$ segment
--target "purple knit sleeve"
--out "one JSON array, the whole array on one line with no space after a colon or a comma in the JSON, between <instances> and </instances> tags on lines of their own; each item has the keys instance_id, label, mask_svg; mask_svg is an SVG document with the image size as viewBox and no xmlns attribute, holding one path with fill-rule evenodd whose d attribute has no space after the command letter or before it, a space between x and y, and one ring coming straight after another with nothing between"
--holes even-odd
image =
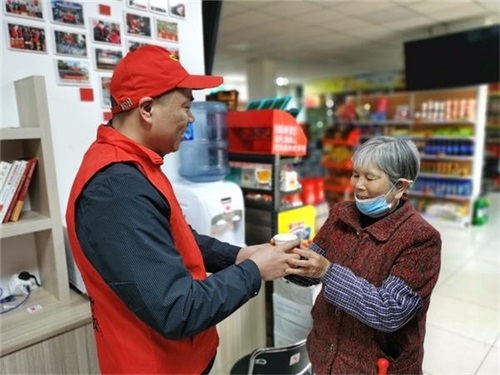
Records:
<instances>
[{"instance_id":1,"label":"purple knit sleeve","mask_svg":"<svg viewBox=\"0 0 500 375\"><path fill-rule=\"evenodd\" d=\"M349 269L333 263L321 280L323 284L323 292L326 300L332 304L338 306L347 313L373 328L386 332L393 332L405 325L417 312L423 306L423 302L419 294L412 290L401 278L390 275L379 287L375 287L366 280L357 276Z\"/></svg>"}]
</instances>

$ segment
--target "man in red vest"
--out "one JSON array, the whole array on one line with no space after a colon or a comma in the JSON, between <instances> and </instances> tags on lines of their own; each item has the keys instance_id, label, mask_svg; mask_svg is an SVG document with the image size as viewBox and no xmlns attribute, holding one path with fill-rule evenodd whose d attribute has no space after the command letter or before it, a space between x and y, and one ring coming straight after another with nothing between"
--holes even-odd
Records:
<instances>
[{"instance_id":1,"label":"man in red vest","mask_svg":"<svg viewBox=\"0 0 500 375\"><path fill-rule=\"evenodd\" d=\"M190 111L193 89L216 87L222 83L222 77L189 75L173 54L159 46L144 46L128 54L116 67L110 85L113 118L108 124L99 126L96 140L86 152L71 191L66 216L70 245L90 298L100 369L104 374L207 374L214 361L219 339L215 326L258 293L262 282L284 276L290 260L299 257L287 251L299 245L299 241L277 246L265 244L240 248L197 233L187 224L170 182L161 169L165 154L177 151L187 124L195 120Z\"/></svg>"}]
</instances>

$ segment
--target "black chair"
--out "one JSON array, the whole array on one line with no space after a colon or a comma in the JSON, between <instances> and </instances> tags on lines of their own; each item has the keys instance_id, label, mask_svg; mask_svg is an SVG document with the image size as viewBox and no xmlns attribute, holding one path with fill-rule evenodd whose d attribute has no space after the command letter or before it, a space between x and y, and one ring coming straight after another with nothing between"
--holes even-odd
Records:
<instances>
[{"instance_id":1,"label":"black chair","mask_svg":"<svg viewBox=\"0 0 500 375\"><path fill-rule=\"evenodd\" d=\"M312 374L310 363L306 348L306 339L285 347L275 347L259 348L237 361L230 370L230 375L301 375Z\"/></svg>"}]
</instances>

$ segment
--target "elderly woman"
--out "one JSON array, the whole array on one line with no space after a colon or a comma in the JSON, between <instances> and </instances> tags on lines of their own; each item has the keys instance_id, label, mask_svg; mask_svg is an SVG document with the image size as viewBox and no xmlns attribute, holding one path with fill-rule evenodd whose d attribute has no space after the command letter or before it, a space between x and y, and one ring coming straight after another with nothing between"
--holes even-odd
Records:
<instances>
[{"instance_id":1,"label":"elderly woman","mask_svg":"<svg viewBox=\"0 0 500 375\"><path fill-rule=\"evenodd\" d=\"M418 214L404 194L416 179L420 165L419 152L412 141L383 136L373 138L361 145L352 156L354 166L351 180L355 200L338 203L331 208L328 219L318 233L309 249L303 248L294 250L302 259L289 261L294 265L286 271L294 282L321 282L323 286L312 310L314 325L308 337L308 350L314 374L377 374L377 360L384 357L389 363L389 374L422 374L426 315L429 306L430 296L439 276L441 245L440 234Z\"/></svg>"}]
</instances>

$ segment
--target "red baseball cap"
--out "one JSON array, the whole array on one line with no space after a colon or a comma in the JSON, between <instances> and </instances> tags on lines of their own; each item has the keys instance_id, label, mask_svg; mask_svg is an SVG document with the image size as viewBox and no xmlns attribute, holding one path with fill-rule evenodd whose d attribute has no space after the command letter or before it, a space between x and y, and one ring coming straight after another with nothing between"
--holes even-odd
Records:
<instances>
[{"instance_id":1,"label":"red baseball cap","mask_svg":"<svg viewBox=\"0 0 500 375\"><path fill-rule=\"evenodd\" d=\"M129 53L119 62L115 68L110 82L111 110L113 114L130 110L136 107L142 97L155 97L167 92L176 88L201 89L216 87L223 83L223 78L219 76L190 75L179 62L175 54L160 46L146 45Z\"/></svg>"}]
</instances>

